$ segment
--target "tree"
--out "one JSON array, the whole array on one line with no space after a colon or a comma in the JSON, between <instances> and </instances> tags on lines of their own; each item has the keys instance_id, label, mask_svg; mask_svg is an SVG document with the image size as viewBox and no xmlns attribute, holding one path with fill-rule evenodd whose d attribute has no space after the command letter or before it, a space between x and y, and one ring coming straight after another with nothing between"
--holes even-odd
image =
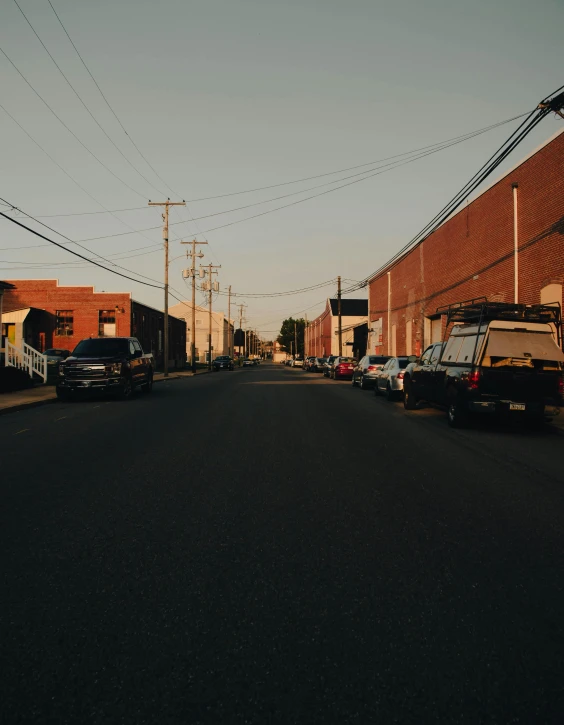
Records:
<instances>
[{"instance_id":1,"label":"tree","mask_svg":"<svg viewBox=\"0 0 564 725\"><path fill-rule=\"evenodd\" d=\"M295 344L295 339L297 335L297 352L303 356L304 352L304 343L305 321L303 318L297 319L291 317L283 321L277 340L278 342L286 352L291 352L296 353Z\"/></svg>"}]
</instances>

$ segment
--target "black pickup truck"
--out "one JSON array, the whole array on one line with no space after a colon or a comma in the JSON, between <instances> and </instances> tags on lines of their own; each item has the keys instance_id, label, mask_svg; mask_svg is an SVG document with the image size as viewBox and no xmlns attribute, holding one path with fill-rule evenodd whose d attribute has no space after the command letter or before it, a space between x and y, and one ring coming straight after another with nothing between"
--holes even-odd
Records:
<instances>
[{"instance_id":1,"label":"black pickup truck","mask_svg":"<svg viewBox=\"0 0 564 725\"><path fill-rule=\"evenodd\" d=\"M541 424L546 416L558 415L562 403L564 354L561 348L561 322L559 306L492 303L480 298L446 308L446 330L454 323L447 340L431 344L417 361L407 366L404 376L404 407L413 411L421 399L447 408L448 423L453 427L462 427L471 413L500 414L520 417L533 426Z\"/></svg>"},{"instance_id":2,"label":"black pickup truck","mask_svg":"<svg viewBox=\"0 0 564 725\"><path fill-rule=\"evenodd\" d=\"M154 359L152 355L144 353L138 340L131 337L115 337L111 338L89 338L78 343L71 355L60 364L56 390L58 399L67 399L75 393L83 391L114 393L124 399L129 398L137 386L146 394L152 391L154 371Z\"/></svg>"}]
</instances>

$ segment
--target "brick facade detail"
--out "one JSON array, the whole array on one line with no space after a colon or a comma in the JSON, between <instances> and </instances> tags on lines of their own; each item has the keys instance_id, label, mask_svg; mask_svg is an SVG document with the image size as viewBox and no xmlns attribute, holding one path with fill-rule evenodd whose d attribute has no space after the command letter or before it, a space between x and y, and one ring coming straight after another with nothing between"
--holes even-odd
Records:
<instances>
[{"instance_id":1,"label":"brick facade detail","mask_svg":"<svg viewBox=\"0 0 564 725\"><path fill-rule=\"evenodd\" d=\"M482 296L492 300L514 302L514 187L517 183L518 279L518 301L523 303L562 302L562 285L564 281L564 133L561 133L524 161L397 261L385 268L369 282L369 351L385 354L417 354L441 332L441 316L437 314L437 307ZM390 305L388 299L388 283L391 288ZM546 293L556 298L547 300Z\"/></svg>"}]
</instances>

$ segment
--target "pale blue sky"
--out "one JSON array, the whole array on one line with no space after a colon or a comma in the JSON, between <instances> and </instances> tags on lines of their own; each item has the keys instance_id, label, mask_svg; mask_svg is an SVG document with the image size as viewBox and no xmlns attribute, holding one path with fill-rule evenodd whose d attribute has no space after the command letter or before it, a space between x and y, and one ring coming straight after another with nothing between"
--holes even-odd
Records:
<instances>
[{"instance_id":1,"label":"pale blue sky","mask_svg":"<svg viewBox=\"0 0 564 725\"><path fill-rule=\"evenodd\" d=\"M564 81L561 36L564 19L563 0L473 0L401 0L394 2L211 0L206 2L129 0L51 0L65 26L129 133L166 182L188 200L268 185L360 164L446 139L525 112ZM338 276L359 280L374 270L424 226L513 130L515 123L404 167L292 207L207 234L210 245L207 260L222 264L220 283L242 293L298 289ZM80 94L117 145L157 188L140 178L107 141L61 77L12 0L3 0L0 11L0 46L56 112L96 155L140 194L132 192L101 167L52 116L0 54L1 103L73 177L108 209L139 207L167 191L129 143L76 56L46 0L18 0L32 24ZM101 208L56 167L0 109L1 144L0 195L35 215L95 211ZM162 308L162 294L94 268L37 267L8 271L22 262L71 262L73 257L53 248L0 250L0 278L57 277L62 284L94 284L98 290L131 290L138 300ZM248 321L269 336L282 318L309 308L311 318L321 309L319 303L333 288L296 296L263 300L246 299ZM74 240L128 231L115 217L104 215L43 219ZM190 213L197 217L292 192L330 179L189 205ZM104 256L160 242L159 231L85 243ZM510 166L563 126L562 121L549 116L506 163ZM161 251L120 262L138 273L162 280ZM0 247L30 246L41 241L3 221L0 225ZM292 201L297 197L197 222L205 230ZM119 217L136 230L161 224L157 209L118 213ZM183 292L182 259L171 263L171 286ZM197 229L192 223L171 227L183 239L191 239ZM171 257L181 253L180 244L171 242ZM215 305L226 310L226 300L220 297Z\"/></svg>"}]
</instances>

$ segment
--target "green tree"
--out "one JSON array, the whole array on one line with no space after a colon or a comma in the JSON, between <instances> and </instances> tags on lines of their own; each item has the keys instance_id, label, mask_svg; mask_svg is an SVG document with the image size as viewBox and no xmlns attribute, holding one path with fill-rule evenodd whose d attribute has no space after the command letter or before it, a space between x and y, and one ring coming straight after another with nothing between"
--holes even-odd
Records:
<instances>
[{"instance_id":1,"label":"green tree","mask_svg":"<svg viewBox=\"0 0 564 725\"><path fill-rule=\"evenodd\" d=\"M297 352L303 356L304 352L304 342L305 320L301 318L297 320L291 317L283 321L277 340L278 342L286 352L296 352L295 348L295 339L297 336Z\"/></svg>"}]
</instances>

